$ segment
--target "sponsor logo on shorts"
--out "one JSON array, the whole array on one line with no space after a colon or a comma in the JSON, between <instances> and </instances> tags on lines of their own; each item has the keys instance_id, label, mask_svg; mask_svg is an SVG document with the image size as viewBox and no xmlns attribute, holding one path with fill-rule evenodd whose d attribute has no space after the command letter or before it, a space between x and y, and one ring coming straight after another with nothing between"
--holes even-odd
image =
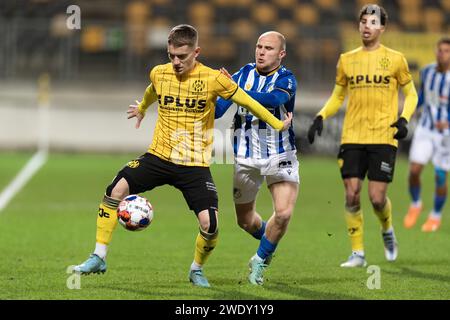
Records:
<instances>
[{"instance_id":1,"label":"sponsor logo on shorts","mask_svg":"<svg viewBox=\"0 0 450 320\"><path fill-rule=\"evenodd\" d=\"M392 173L392 168L389 163L384 162L382 161L381 163L380 170L389 174Z\"/></svg>"},{"instance_id":2,"label":"sponsor logo on shorts","mask_svg":"<svg viewBox=\"0 0 450 320\"><path fill-rule=\"evenodd\" d=\"M140 164L138 160L131 160L133 161L129 161L127 164L128 167L133 168L137 168Z\"/></svg>"},{"instance_id":3,"label":"sponsor logo on shorts","mask_svg":"<svg viewBox=\"0 0 450 320\"><path fill-rule=\"evenodd\" d=\"M211 182L206 182L206 187L208 191L210 191L217 192L215 184Z\"/></svg>"},{"instance_id":4,"label":"sponsor logo on shorts","mask_svg":"<svg viewBox=\"0 0 450 320\"><path fill-rule=\"evenodd\" d=\"M290 160L284 161L285 160L279 162L279 168L283 169L284 168L292 168L292 162Z\"/></svg>"}]
</instances>

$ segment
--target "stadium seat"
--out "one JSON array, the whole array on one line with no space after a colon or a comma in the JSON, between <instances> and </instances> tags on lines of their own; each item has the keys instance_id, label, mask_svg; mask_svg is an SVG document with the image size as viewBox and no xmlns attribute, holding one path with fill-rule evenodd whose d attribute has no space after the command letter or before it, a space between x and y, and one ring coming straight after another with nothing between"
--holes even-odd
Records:
<instances>
[{"instance_id":1,"label":"stadium seat","mask_svg":"<svg viewBox=\"0 0 450 320\"><path fill-rule=\"evenodd\" d=\"M251 41L255 41L256 33L256 29L254 23L251 22L247 19L240 19L233 21L231 24L231 34L233 38L243 42Z\"/></svg>"},{"instance_id":2,"label":"stadium seat","mask_svg":"<svg viewBox=\"0 0 450 320\"><path fill-rule=\"evenodd\" d=\"M309 26L313 26L317 25L320 19L319 13L316 7L311 4L299 4L294 10L294 15L295 21L303 25Z\"/></svg>"},{"instance_id":3,"label":"stadium seat","mask_svg":"<svg viewBox=\"0 0 450 320\"><path fill-rule=\"evenodd\" d=\"M406 8L420 8L422 4L422 0L397 0L400 8L402 10Z\"/></svg>"},{"instance_id":4,"label":"stadium seat","mask_svg":"<svg viewBox=\"0 0 450 320\"><path fill-rule=\"evenodd\" d=\"M325 10L334 11L339 9L339 0L314 0L314 1L318 7Z\"/></svg>"},{"instance_id":5,"label":"stadium seat","mask_svg":"<svg viewBox=\"0 0 450 320\"><path fill-rule=\"evenodd\" d=\"M276 30L284 35L288 43L289 42L294 42L296 39L298 35L298 26L291 20L287 19L283 19L278 22L276 26Z\"/></svg>"},{"instance_id":6,"label":"stadium seat","mask_svg":"<svg viewBox=\"0 0 450 320\"><path fill-rule=\"evenodd\" d=\"M429 32L433 32L438 33L443 31L443 27L445 22L445 19L443 14L441 10L435 7L431 7L433 8L426 8L424 12L424 26L426 31Z\"/></svg>"},{"instance_id":7,"label":"stadium seat","mask_svg":"<svg viewBox=\"0 0 450 320\"><path fill-rule=\"evenodd\" d=\"M412 31L418 31L421 29L422 23L422 14L420 10L420 9L413 7L404 7L400 12L400 21L405 29Z\"/></svg>"},{"instance_id":8,"label":"stadium seat","mask_svg":"<svg viewBox=\"0 0 450 320\"><path fill-rule=\"evenodd\" d=\"M440 0L441 7L448 13L450 13L450 0Z\"/></svg>"},{"instance_id":9,"label":"stadium seat","mask_svg":"<svg viewBox=\"0 0 450 320\"><path fill-rule=\"evenodd\" d=\"M274 24L276 21L278 17L278 13L277 8L273 5L269 3L260 3L262 4L257 4L253 6L252 11L252 20L261 25L267 25Z\"/></svg>"},{"instance_id":10,"label":"stadium seat","mask_svg":"<svg viewBox=\"0 0 450 320\"><path fill-rule=\"evenodd\" d=\"M297 1L295 0L273 0L273 3L278 7L276 8L287 9L293 10L291 9L293 8L297 5Z\"/></svg>"},{"instance_id":11,"label":"stadium seat","mask_svg":"<svg viewBox=\"0 0 450 320\"><path fill-rule=\"evenodd\" d=\"M188 6L188 17L190 22L195 26L207 23L212 24L214 20L215 16L215 12L214 7L210 4L206 2L196 2Z\"/></svg>"}]
</instances>

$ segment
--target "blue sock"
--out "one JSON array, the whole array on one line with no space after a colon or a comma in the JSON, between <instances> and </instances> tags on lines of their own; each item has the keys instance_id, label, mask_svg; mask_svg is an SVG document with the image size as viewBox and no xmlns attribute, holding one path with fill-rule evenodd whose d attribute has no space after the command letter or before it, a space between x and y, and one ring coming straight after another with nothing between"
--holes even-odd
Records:
<instances>
[{"instance_id":1,"label":"blue sock","mask_svg":"<svg viewBox=\"0 0 450 320\"><path fill-rule=\"evenodd\" d=\"M442 211L442 209L444 205L446 200L446 196L442 196L435 194L434 199L434 214L438 214L440 215Z\"/></svg>"},{"instance_id":2,"label":"blue sock","mask_svg":"<svg viewBox=\"0 0 450 320\"><path fill-rule=\"evenodd\" d=\"M418 202L420 200L420 196L421 188L420 186L410 186L409 188L409 192L413 201L414 202Z\"/></svg>"},{"instance_id":3,"label":"blue sock","mask_svg":"<svg viewBox=\"0 0 450 320\"><path fill-rule=\"evenodd\" d=\"M261 228L254 233L250 235L252 235L255 238L259 240L261 240L262 236L264 235L266 226L266 222L264 221L262 221L262 223Z\"/></svg>"},{"instance_id":4,"label":"blue sock","mask_svg":"<svg viewBox=\"0 0 450 320\"><path fill-rule=\"evenodd\" d=\"M271 255L272 255L275 250L277 246L277 244L274 244L272 243L263 235L261 239L260 244L257 251L257 255L264 260Z\"/></svg>"}]
</instances>

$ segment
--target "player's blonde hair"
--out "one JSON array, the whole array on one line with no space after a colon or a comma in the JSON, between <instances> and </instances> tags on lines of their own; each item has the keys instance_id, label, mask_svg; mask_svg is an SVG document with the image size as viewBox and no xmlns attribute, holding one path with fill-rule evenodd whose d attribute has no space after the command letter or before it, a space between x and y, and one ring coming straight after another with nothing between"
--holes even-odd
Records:
<instances>
[{"instance_id":1,"label":"player's blonde hair","mask_svg":"<svg viewBox=\"0 0 450 320\"><path fill-rule=\"evenodd\" d=\"M192 26L187 24L181 24L174 27L170 32L168 38L168 44L177 47L181 47L185 45L192 47L196 47L198 43L198 33L196 29Z\"/></svg>"}]
</instances>

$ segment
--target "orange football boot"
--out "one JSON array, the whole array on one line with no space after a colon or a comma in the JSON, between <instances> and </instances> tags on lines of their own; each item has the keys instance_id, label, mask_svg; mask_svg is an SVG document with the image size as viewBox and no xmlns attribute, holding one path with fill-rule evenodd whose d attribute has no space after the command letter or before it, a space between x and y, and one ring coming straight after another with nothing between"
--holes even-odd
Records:
<instances>
[{"instance_id":1,"label":"orange football boot","mask_svg":"<svg viewBox=\"0 0 450 320\"><path fill-rule=\"evenodd\" d=\"M439 219L435 218L430 215L426 221L422 226L422 228L421 228L423 232L433 232L438 230L441 224L441 219Z\"/></svg>"},{"instance_id":2,"label":"orange football boot","mask_svg":"<svg viewBox=\"0 0 450 320\"><path fill-rule=\"evenodd\" d=\"M415 225L420 214L422 209L422 206L416 206L410 205L410 206L406 215L404 218L404 227L408 229L412 228Z\"/></svg>"}]
</instances>

